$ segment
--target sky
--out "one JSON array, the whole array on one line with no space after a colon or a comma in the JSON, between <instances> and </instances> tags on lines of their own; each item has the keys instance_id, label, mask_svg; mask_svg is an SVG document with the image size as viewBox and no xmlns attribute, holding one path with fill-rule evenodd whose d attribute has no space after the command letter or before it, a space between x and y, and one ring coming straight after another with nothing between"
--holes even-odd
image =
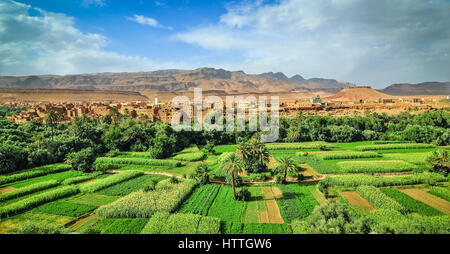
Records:
<instances>
[{"instance_id":1,"label":"sky","mask_svg":"<svg viewBox=\"0 0 450 254\"><path fill-rule=\"evenodd\" d=\"M282 72L289 76L299 74L306 78L322 77L382 88L394 83L417 83L429 81L450 81L450 0L274 0L270 1L258 0L227 1L201 0L41 0L0 0L0 75L40 75L49 74L60 75L86 73L151 71L163 69L192 69L204 67L222 68L233 71L242 70L250 74L269 72Z\"/></svg>"}]
</instances>

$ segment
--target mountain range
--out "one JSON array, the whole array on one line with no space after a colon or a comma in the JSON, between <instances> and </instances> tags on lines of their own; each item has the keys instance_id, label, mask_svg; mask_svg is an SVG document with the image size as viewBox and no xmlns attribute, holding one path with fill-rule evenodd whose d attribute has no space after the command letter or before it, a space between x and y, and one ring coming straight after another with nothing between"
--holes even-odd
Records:
<instances>
[{"instance_id":1,"label":"mountain range","mask_svg":"<svg viewBox=\"0 0 450 254\"><path fill-rule=\"evenodd\" d=\"M61 76L51 75L29 76L0 76L0 88L29 88L68 89L111 90L134 91L179 92L191 91L195 88L201 88L205 91L216 91L228 94L250 93L254 92L263 93L284 93L304 91L325 91L329 93L336 93L346 87L356 86L353 83L331 79L317 78L306 79L299 75L288 77L280 72L271 72L259 74L247 74L242 71L228 71L223 69L205 68L201 68L193 70L179 70L173 69L148 72L122 73L103 73L68 75ZM408 84L395 84L379 91L392 95L407 95L450 94L450 82L428 82L416 85Z\"/></svg>"}]
</instances>

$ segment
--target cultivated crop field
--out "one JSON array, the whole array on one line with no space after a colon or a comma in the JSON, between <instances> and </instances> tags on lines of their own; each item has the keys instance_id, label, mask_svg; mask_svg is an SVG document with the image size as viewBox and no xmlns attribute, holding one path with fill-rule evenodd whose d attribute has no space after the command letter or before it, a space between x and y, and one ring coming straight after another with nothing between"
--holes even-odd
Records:
<instances>
[{"instance_id":1,"label":"cultivated crop field","mask_svg":"<svg viewBox=\"0 0 450 254\"><path fill-rule=\"evenodd\" d=\"M335 202L344 204L354 216L367 216L374 224L373 228L379 232L388 227L395 233L415 233L416 231L405 231L405 222L423 229L428 233L450 233L450 215L447 211L450 204L449 178L441 174L430 172L431 167L426 161L427 157L438 148L433 145L398 142L368 142L336 143L317 142L268 144L267 148L271 157L267 171L259 173L238 173L243 182L235 191L246 189L250 193L247 200L233 200L233 188L225 182L226 176L219 168L221 154L236 151L236 145L221 145L214 148L215 154L209 154L195 146L187 148L174 154L168 159L150 159L148 152L121 152L113 157L98 157L94 166L100 170L88 173L73 170L68 164L54 164L20 171L0 176L0 233L20 233L21 227L28 223L53 225L80 234L278 234L305 233L304 223L309 220L319 206ZM276 169L277 164L284 156L290 156L296 163L298 172L290 172L287 185L277 182L271 170ZM202 162L210 167L211 183L201 184L189 176ZM314 174L313 178L304 171L307 167ZM297 178L297 174L305 173L305 178ZM325 191L321 185L327 186Z\"/></svg>"}]
</instances>

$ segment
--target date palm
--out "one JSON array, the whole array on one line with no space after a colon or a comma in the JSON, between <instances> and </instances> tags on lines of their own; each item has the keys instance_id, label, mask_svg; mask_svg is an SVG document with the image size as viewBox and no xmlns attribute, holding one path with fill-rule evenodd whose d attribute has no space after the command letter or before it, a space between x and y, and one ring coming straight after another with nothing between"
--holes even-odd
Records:
<instances>
[{"instance_id":1,"label":"date palm","mask_svg":"<svg viewBox=\"0 0 450 254\"><path fill-rule=\"evenodd\" d=\"M241 161L235 153L231 153L220 165L220 168L223 172L231 177L231 183L233 191L233 195L235 201L236 199L235 181L235 176L243 171L243 169Z\"/></svg>"},{"instance_id":2,"label":"date palm","mask_svg":"<svg viewBox=\"0 0 450 254\"><path fill-rule=\"evenodd\" d=\"M57 122L61 120L62 118L62 116L60 114L53 110L49 110L44 118L44 121L46 126L51 128L51 139L53 143L54 132L54 128Z\"/></svg>"},{"instance_id":3,"label":"date palm","mask_svg":"<svg viewBox=\"0 0 450 254\"><path fill-rule=\"evenodd\" d=\"M278 172L280 172L283 176L283 182L286 182L288 173L292 173L297 172L297 167L295 162L293 158L286 156L285 156L278 159L277 168L276 168Z\"/></svg>"}]
</instances>

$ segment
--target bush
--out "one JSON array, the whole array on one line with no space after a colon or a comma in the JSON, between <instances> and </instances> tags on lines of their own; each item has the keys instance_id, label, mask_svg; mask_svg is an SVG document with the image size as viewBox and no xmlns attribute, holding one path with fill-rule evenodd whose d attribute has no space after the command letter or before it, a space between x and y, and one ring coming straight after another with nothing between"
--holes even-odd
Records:
<instances>
[{"instance_id":1,"label":"bush","mask_svg":"<svg viewBox=\"0 0 450 254\"><path fill-rule=\"evenodd\" d=\"M39 225L34 223L28 222L21 226L18 232L20 234L43 234L47 235L52 234L66 234L70 232L66 229L62 227L57 227L53 225L49 224Z\"/></svg>"},{"instance_id":2,"label":"bush","mask_svg":"<svg viewBox=\"0 0 450 254\"><path fill-rule=\"evenodd\" d=\"M47 151L49 150L43 149L37 149L32 151L31 151L28 156L28 163L29 167L34 167L55 163L56 161L56 157L51 153Z\"/></svg>"},{"instance_id":3,"label":"bush","mask_svg":"<svg viewBox=\"0 0 450 254\"><path fill-rule=\"evenodd\" d=\"M85 148L78 152L76 152L68 154L66 159L67 163L71 164L73 169L76 170L85 172L89 172L93 170L93 165L95 161L96 157L96 156L92 148Z\"/></svg>"},{"instance_id":4,"label":"bush","mask_svg":"<svg viewBox=\"0 0 450 254\"><path fill-rule=\"evenodd\" d=\"M154 144L150 148L148 151L150 154L151 158L156 159L161 159L170 157L173 153L175 148L175 144L176 142L174 138L170 138L166 135L165 134L159 135L157 132L155 140L153 140Z\"/></svg>"},{"instance_id":5,"label":"bush","mask_svg":"<svg viewBox=\"0 0 450 254\"><path fill-rule=\"evenodd\" d=\"M250 191L246 188L243 188L239 189L236 193L236 200L245 201L246 201L250 200L251 196L251 195Z\"/></svg>"},{"instance_id":6,"label":"bush","mask_svg":"<svg viewBox=\"0 0 450 254\"><path fill-rule=\"evenodd\" d=\"M235 175L234 177L234 181L235 187L241 187L243 185L243 181L241 176L239 175ZM227 185L231 185L231 176L229 175L227 175L225 181Z\"/></svg>"},{"instance_id":7,"label":"bush","mask_svg":"<svg viewBox=\"0 0 450 254\"><path fill-rule=\"evenodd\" d=\"M450 162L447 150L437 150L439 151L435 151L425 160L430 164L431 164L433 168L431 171L434 172L443 174L444 176L448 176L448 175L450 171Z\"/></svg>"},{"instance_id":8,"label":"bush","mask_svg":"<svg viewBox=\"0 0 450 254\"><path fill-rule=\"evenodd\" d=\"M98 181L88 183L80 186L80 190L83 192L87 192L90 193L98 191L102 189L113 185L133 178L140 176L144 174L142 171L128 171L126 172L120 173L112 175L102 179L96 180Z\"/></svg>"},{"instance_id":9,"label":"bush","mask_svg":"<svg viewBox=\"0 0 450 254\"><path fill-rule=\"evenodd\" d=\"M19 169L27 168L28 164L27 157L27 152L23 149L21 147L7 144L1 144L0 147L0 174L10 173Z\"/></svg>"}]
</instances>

